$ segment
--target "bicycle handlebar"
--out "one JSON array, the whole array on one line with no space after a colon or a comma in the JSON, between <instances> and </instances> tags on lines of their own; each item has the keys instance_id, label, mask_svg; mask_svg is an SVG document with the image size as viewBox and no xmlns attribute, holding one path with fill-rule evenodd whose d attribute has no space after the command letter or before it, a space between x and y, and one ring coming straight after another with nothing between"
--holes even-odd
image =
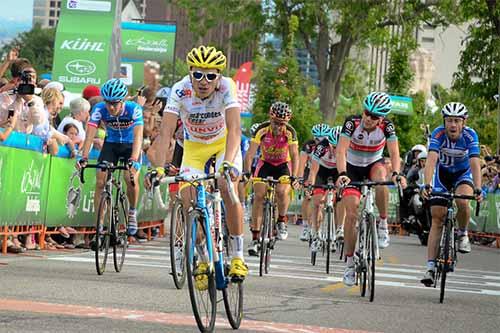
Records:
<instances>
[{"instance_id":1,"label":"bicycle handlebar","mask_svg":"<svg viewBox=\"0 0 500 333\"><path fill-rule=\"evenodd\" d=\"M477 200L475 196L468 195L458 194L447 192L436 192L432 191L430 196L435 196L447 199L456 199L473 200L477 201ZM479 216L480 204L478 201L476 205L475 216Z\"/></svg>"},{"instance_id":2,"label":"bicycle handlebar","mask_svg":"<svg viewBox=\"0 0 500 333\"><path fill-rule=\"evenodd\" d=\"M365 186L371 187L376 186L387 186L394 185L394 182L392 181L372 181L366 180L368 181L356 181L350 182L344 186L350 185L355 186L360 186L358 187Z\"/></svg>"},{"instance_id":3,"label":"bicycle handlebar","mask_svg":"<svg viewBox=\"0 0 500 333\"><path fill-rule=\"evenodd\" d=\"M105 161L97 164L88 164L81 168L80 171L80 180L83 185L85 183L84 176L84 170L88 168L99 169L103 172L105 172L109 171L113 172L116 170L128 170L130 169L126 166L121 166L123 165L116 166L111 163ZM131 182L134 187L135 183L133 179L133 176L131 174Z\"/></svg>"},{"instance_id":4,"label":"bicycle handlebar","mask_svg":"<svg viewBox=\"0 0 500 333\"><path fill-rule=\"evenodd\" d=\"M256 182L265 182L273 184L290 184L292 181L292 177L290 176L282 176L278 179L273 178L273 177L270 176L265 178L261 177L252 177L250 180L255 183Z\"/></svg>"}]
</instances>

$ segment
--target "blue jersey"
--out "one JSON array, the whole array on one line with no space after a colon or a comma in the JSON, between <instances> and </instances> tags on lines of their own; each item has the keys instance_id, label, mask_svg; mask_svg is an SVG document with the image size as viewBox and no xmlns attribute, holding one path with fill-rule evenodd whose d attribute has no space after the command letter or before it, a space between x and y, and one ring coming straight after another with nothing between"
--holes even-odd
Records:
<instances>
[{"instance_id":1,"label":"blue jersey","mask_svg":"<svg viewBox=\"0 0 500 333\"><path fill-rule=\"evenodd\" d=\"M461 135L457 141L451 141L447 136L443 125L436 128L432 133L429 147L429 151L436 151L439 155L439 159L438 166L447 171L453 173L466 170L470 168L469 158L480 156L480 150L478 137L476 132L471 127L464 127Z\"/></svg>"},{"instance_id":2,"label":"blue jersey","mask_svg":"<svg viewBox=\"0 0 500 333\"><path fill-rule=\"evenodd\" d=\"M250 139L244 135L242 133L240 147L241 148L242 158L244 159L247 152L250 146Z\"/></svg>"},{"instance_id":3,"label":"blue jersey","mask_svg":"<svg viewBox=\"0 0 500 333\"><path fill-rule=\"evenodd\" d=\"M104 102L97 103L94 107L91 113L88 125L97 128L101 121L105 124L106 130L106 135L105 142L116 143L133 143L134 139L134 127L137 125L144 125L143 118L142 107L137 103L130 101L126 101L121 113L116 116L110 114L106 107L106 103Z\"/></svg>"}]
</instances>

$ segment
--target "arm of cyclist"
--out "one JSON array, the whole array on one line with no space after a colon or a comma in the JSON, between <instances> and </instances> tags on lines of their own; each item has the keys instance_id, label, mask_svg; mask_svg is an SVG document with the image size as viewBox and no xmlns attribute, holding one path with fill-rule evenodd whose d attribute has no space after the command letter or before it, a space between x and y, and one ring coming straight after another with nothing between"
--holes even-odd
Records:
<instances>
[{"instance_id":1,"label":"arm of cyclist","mask_svg":"<svg viewBox=\"0 0 500 333\"><path fill-rule=\"evenodd\" d=\"M302 151L299 154L299 170L297 175L299 179L303 178L304 174L305 167L308 159L308 154Z\"/></svg>"},{"instance_id":2,"label":"arm of cyclist","mask_svg":"<svg viewBox=\"0 0 500 333\"><path fill-rule=\"evenodd\" d=\"M439 157L438 152L434 151L429 151L428 154L426 163L424 171L424 188L422 192L422 196L426 199L429 199L432 188L431 183L432 185L432 180L435 170L437 164L438 158Z\"/></svg>"},{"instance_id":3,"label":"arm of cyclist","mask_svg":"<svg viewBox=\"0 0 500 333\"><path fill-rule=\"evenodd\" d=\"M478 202L481 202L483 198L482 193L482 179L481 172L480 161L479 157L471 157L470 159L470 163L472 174L473 181L474 185L474 193Z\"/></svg>"},{"instance_id":4,"label":"arm of cyclist","mask_svg":"<svg viewBox=\"0 0 500 333\"><path fill-rule=\"evenodd\" d=\"M292 182L291 184L295 190L299 187L298 177L297 177L299 170L299 154L298 143L292 143L289 148L292 166Z\"/></svg>"},{"instance_id":5,"label":"arm of cyclist","mask_svg":"<svg viewBox=\"0 0 500 333\"><path fill-rule=\"evenodd\" d=\"M139 162L143 139L143 132L144 126L142 125L137 125L135 126L134 127L134 139L132 147L132 151L131 156L129 160L129 166L130 166L135 170L134 173L140 170L141 165Z\"/></svg>"},{"instance_id":6,"label":"arm of cyclist","mask_svg":"<svg viewBox=\"0 0 500 333\"><path fill-rule=\"evenodd\" d=\"M224 162L226 162L232 167L230 172L232 181L235 181L239 175L237 171L233 166L237 155L240 149L241 137L241 126L240 107L231 107L226 110L226 121L227 135L225 151Z\"/></svg>"},{"instance_id":7,"label":"arm of cyclist","mask_svg":"<svg viewBox=\"0 0 500 333\"><path fill-rule=\"evenodd\" d=\"M171 162L173 155L173 149L169 149L173 141L171 139L174 135L177 124L178 115L174 113L168 111L164 113L163 118L161 124L160 134L156 138L150 148L148 149L147 156L152 165L157 167L160 166L164 166L167 162Z\"/></svg>"},{"instance_id":8,"label":"arm of cyclist","mask_svg":"<svg viewBox=\"0 0 500 333\"><path fill-rule=\"evenodd\" d=\"M398 176L402 188L404 189L407 187L406 178L400 173L401 167L401 161L399 153L399 144L397 139L395 140L387 140L387 147L391 161L393 172L391 179L397 186Z\"/></svg>"},{"instance_id":9,"label":"arm of cyclist","mask_svg":"<svg viewBox=\"0 0 500 333\"><path fill-rule=\"evenodd\" d=\"M259 144L251 140L249 148L246 154L244 162L243 171L246 173L250 173L252 162L255 155L259 147Z\"/></svg>"},{"instance_id":10,"label":"arm of cyclist","mask_svg":"<svg viewBox=\"0 0 500 333\"><path fill-rule=\"evenodd\" d=\"M86 136L81 151L81 157L78 161L77 159L76 168L79 169L85 166L87 161L90 149L94 138L97 132L98 128L97 126L93 126L89 122L86 127Z\"/></svg>"},{"instance_id":11,"label":"arm of cyclist","mask_svg":"<svg viewBox=\"0 0 500 333\"><path fill-rule=\"evenodd\" d=\"M350 142L350 138L345 136L341 135L338 143L336 149L336 159L337 169L339 173L339 176L336 183L337 187L341 187L341 186L350 182L350 180L346 173L347 164L346 160L347 152Z\"/></svg>"}]
</instances>

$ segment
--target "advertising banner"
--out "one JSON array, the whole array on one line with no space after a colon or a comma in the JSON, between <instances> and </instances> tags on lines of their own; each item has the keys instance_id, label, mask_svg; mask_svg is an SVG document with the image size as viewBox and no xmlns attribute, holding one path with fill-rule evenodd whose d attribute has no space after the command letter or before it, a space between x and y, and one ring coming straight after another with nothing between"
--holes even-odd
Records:
<instances>
[{"instance_id":1,"label":"advertising banner","mask_svg":"<svg viewBox=\"0 0 500 333\"><path fill-rule=\"evenodd\" d=\"M46 204L46 198L48 186L50 162L50 156L37 152L0 146L0 225L22 225L43 224L45 220Z\"/></svg>"},{"instance_id":2,"label":"advertising banner","mask_svg":"<svg viewBox=\"0 0 500 333\"><path fill-rule=\"evenodd\" d=\"M409 115L413 114L413 107L412 98L406 96L402 96L390 95L390 96L392 103L392 113L401 115L405 115L409 116Z\"/></svg>"},{"instance_id":3,"label":"advertising banner","mask_svg":"<svg viewBox=\"0 0 500 333\"><path fill-rule=\"evenodd\" d=\"M110 76L110 63L112 59L112 36L114 24L116 5L122 1L100 0L62 0L61 5L61 11L57 29L54 50L53 79L62 83L69 92L80 93L84 87L90 84L101 86Z\"/></svg>"},{"instance_id":4,"label":"advertising banner","mask_svg":"<svg viewBox=\"0 0 500 333\"><path fill-rule=\"evenodd\" d=\"M250 83L252 76L252 62L247 62L242 64L233 78L235 82L237 87L237 91L238 101L240 103L242 112L246 111L248 108L250 96Z\"/></svg>"}]
</instances>

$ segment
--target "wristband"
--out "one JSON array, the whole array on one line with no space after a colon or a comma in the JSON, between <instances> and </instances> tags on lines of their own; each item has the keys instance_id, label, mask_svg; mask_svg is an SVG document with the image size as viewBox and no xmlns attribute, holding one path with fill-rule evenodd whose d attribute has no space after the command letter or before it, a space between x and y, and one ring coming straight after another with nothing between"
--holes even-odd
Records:
<instances>
[{"instance_id":1,"label":"wristband","mask_svg":"<svg viewBox=\"0 0 500 333\"><path fill-rule=\"evenodd\" d=\"M400 173L396 171L393 171L392 176L392 177L399 176L400 176Z\"/></svg>"},{"instance_id":2,"label":"wristband","mask_svg":"<svg viewBox=\"0 0 500 333\"><path fill-rule=\"evenodd\" d=\"M338 176L338 177L343 176L347 176L347 172L345 171L343 171L339 173Z\"/></svg>"}]
</instances>

